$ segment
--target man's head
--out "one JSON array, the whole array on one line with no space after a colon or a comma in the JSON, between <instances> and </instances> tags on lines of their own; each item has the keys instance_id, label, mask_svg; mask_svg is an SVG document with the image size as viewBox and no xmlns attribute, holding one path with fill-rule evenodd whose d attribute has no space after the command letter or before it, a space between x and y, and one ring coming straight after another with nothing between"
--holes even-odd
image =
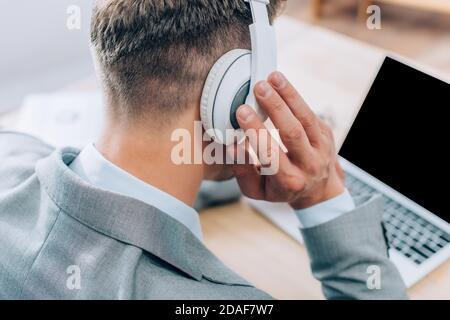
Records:
<instances>
[{"instance_id":1,"label":"man's head","mask_svg":"<svg viewBox=\"0 0 450 320\"><path fill-rule=\"evenodd\" d=\"M210 69L217 59L225 53L236 48L249 49L251 44L248 26L253 22L249 5L243 0L98 0L92 19L92 40L111 111L111 115L116 119L125 119L129 122L151 120L173 121L188 108L198 107L204 82ZM272 0L269 10L272 20L279 11L285 0Z\"/></svg>"}]
</instances>

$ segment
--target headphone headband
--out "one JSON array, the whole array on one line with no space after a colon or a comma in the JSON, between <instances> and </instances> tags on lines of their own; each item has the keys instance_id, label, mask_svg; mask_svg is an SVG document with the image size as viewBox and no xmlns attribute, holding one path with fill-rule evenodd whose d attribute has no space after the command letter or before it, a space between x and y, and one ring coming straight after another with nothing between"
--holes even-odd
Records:
<instances>
[{"instance_id":1,"label":"headphone headband","mask_svg":"<svg viewBox=\"0 0 450 320\"><path fill-rule=\"evenodd\" d=\"M267 5L271 4L270 3L270 0L243 0L246 2L250 3L250 6L252 14L253 22L256 23L270 24L269 22L269 18L267 12Z\"/></svg>"},{"instance_id":2,"label":"headphone headband","mask_svg":"<svg viewBox=\"0 0 450 320\"><path fill-rule=\"evenodd\" d=\"M254 88L257 83L268 78L269 74L277 69L276 38L274 29L271 25L267 5L271 4L269 0L244 0L250 4L253 22L249 27L250 31L252 51L241 49L232 50L222 56L211 69L204 85L200 107L200 114L206 133L217 142L227 145L235 142L236 137L230 136L227 131L240 128L236 116L236 111L244 103L252 107L258 114L262 120L267 120L266 116L257 103L254 94Z\"/></svg>"},{"instance_id":3,"label":"headphone headband","mask_svg":"<svg viewBox=\"0 0 450 320\"><path fill-rule=\"evenodd\" d=\"M267 7L271 2L268 0L244 0L250 3L250 7L252 12L253 23L250 27L252 46L252 59L251 76L250 91L246 101L247 104L255 108L263 119L267 118L258 106L253 90L255 86L259 81L266 80L270 74L277 69L277 50L276 37L274 28L270 25L270 21Z\"/></svg>"}]
</instances>

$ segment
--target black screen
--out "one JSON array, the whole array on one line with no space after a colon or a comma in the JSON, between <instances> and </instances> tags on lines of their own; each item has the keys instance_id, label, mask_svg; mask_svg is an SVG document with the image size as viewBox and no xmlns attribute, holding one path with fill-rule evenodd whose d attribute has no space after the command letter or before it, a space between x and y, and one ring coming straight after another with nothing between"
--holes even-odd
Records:
<instances>
[{"instance_id":1,"label":"black screen","mask_svg":"<svg viewBox=\"0 0 450 320\"><path fill-rule=\"evenodd\" d=\"M450 101L450 85L387 57L356 119L340 152L341 156L433 213L450 223L449 205L450 201L449 174L449 144L450 121L449 117Z\"/></svg>"}]
</instances>

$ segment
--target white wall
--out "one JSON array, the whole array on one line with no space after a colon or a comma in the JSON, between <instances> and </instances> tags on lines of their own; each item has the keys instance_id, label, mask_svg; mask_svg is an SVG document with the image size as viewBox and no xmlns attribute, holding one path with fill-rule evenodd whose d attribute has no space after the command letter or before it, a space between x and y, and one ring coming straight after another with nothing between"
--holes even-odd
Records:
<instances>
[{"instance_id":1,"label":"white wall","mask_svg":"<svg viewBox=\"0 0 450 320\"><path fill-rule=\"evenodd\" d=\"M90 16L93 0L0 0L0 112L19 105L26 94L54 90L94 73L89 48L89 34ZM66 26L69 15L66 11L70 5L78 5L81 9L81 29L70 31Z\"/></svg>"}]
</instances>

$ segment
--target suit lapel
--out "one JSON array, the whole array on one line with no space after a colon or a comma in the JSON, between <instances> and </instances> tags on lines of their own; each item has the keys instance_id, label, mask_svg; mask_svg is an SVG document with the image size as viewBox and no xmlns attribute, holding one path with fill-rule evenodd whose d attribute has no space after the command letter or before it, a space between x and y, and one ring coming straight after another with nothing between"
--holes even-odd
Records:
<instances>
[{"instance_id":1,"label":"suit lapel","mask_svg":"<svg viewBox=\"0 0 450 320\"><path fill-rule=\"evenodd\" d=\"M80 222L111 238L140 248L168 263L193 279L200 281L204 278L220 284L251 286L248 282L244 280L228 268L214 255L203 244L187 227L158 209L138 200L96 188L86 183L67 167L78 156L79 150L68 148L64 149L55 151L52 155L38 162L36 172L40 182L44 186L46 191L59 208Z\"/></svg>"}]
</instances>

